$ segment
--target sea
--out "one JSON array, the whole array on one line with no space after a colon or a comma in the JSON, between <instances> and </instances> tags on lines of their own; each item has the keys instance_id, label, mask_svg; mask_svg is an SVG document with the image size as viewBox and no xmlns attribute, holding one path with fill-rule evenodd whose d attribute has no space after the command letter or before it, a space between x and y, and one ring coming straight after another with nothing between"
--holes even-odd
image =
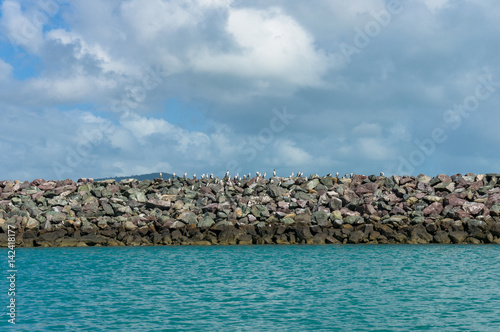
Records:
<instances>
[{"instance_id":1,"label":"sea","mask_svg":"<svg viewBox=\"0 0 500 332\"><path fill-rule=\"evenodd\" d=\"M15 295L9 296L8 249L0 249L2 277L0 284L3 312L0 324L0 331L294 331L500 331L500 245L276 245L256 246L179 246L52 248L16 248L15 253ZM15 298L15 325L9 322L9 300Z\"/></svg>"}]
</instances>

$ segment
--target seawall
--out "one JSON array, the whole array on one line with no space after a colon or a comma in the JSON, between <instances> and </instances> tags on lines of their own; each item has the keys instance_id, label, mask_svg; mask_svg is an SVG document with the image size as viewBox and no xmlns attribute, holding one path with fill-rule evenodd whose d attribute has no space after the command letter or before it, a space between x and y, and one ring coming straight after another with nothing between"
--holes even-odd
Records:
<instances>
[{"instance_id":1,"label":"seawall","mask_svg":"<svg viewBox=\"0 0 500 332\"><path fill-rule=\"evenodd\" d=\"M443 174L431 177L422 174L416 177L357 175L347 178L321 176L279 178L223 179L160 179L139 181L131 179L117 183L113 180L95 182L91 179L52 181L38 179L31 182L0 181L0 246L5 247L9 244L8 229L15 228L16 247L161 245L335 244L358 243L381 244L418 244L435 243L500 244L500 174L473 174L447 176Z\"/></svg>"}]
</instances>

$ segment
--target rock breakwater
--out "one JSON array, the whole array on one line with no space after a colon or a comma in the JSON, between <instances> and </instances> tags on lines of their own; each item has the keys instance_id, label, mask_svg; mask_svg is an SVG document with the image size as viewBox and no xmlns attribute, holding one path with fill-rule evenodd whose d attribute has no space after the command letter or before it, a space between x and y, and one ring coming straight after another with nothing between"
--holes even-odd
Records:
<instances>
[{"instance_id":1,"label":"rock breakwater","mask_svg":"<svg viewBox=\"0 0 500 332\"><path fill-rule=\"evenodd\" d=\"M15 242L17 247L157 245L306 244L340 244L353 243L390 244L461 243L476 244L489 243L500 244L500 174L469 174L448 176L443 174L431 177L422 174L416 177L354 175L348 179L329 176L253 178L243 179L202 179L176 178L172 180L159 179L138 181L133 179L124 180L118 183L113 180L95 182L91 179L52 181L37 179L31 182L0 181L0 246L8 246L7 230L11 224L16 228Z\"/></svg>"}]
</instances>

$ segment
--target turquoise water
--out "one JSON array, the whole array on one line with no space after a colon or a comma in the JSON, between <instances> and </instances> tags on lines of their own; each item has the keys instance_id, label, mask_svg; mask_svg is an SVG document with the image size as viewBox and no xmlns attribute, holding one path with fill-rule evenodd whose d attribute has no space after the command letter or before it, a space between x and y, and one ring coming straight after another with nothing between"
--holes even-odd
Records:
<instances>
[{"instance_id":1,"label":"turquoise water","mask_svg":"<svg viewBox=\"0 0 500 332\"><path fill-rule=\"evenodd\" d=\"M16 331L280 331L369 331L447 330L500 331L500 246L414 245L353 245L333 246L240 246L206 247L114 247L17 249L16 259L18 271L16 283L17 318ZM0 283L3 301L2 307L6 309L8 281ZM3 281L7 264L7 250L1 250ZM7 330L7 315L2 314L0 330Z\"/></svg>"}]
</instances>

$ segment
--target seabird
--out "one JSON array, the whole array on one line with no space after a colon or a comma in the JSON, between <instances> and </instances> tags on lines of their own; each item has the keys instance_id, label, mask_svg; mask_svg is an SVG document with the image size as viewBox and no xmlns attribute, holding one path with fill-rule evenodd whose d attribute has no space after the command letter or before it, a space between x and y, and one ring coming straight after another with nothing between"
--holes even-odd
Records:
<instances>
[{"instance_id":1,"label":"seabird","mask_svg":"<svg viewBox=\"0 0 500 332\"><path fill-rule=\"evenodd\" d=\"M338 180L339 176L339 172L336 172L336 177Z\"/></svg>"},{"instance_id":2,"label":"seabird","mask_svg":"<svg viewBox=\"0 0 500 332\"><path fill-rule=\"evenodd\" d=\"M172 176L172 177L174 180L176 176L175 171Z\"/></svg>"},{"instance_id":3,"label":"seabird","mask_svg":"<svg viewBox=\"0 0 500 332\"><path fill-rule=\"evenodd\" d=\"M380 176L384 176L384 172L380 172Z\"/></svg>"},{"instance_id":4,"label":"seabird","mask_svg":"<svg viewBox=\"0 0 500 332\"><path fill-rule=\"evenodd\" d=\"M184 174L184 178L185 180L187 176L187 172L185 172Z\"/></svg>"},{"instance_id":5,"label":"seabird","mask_svg":"<svg viewBox=\"0 0 500 332\"><path fill-rule=\"evenodd\" d=\"M264 180L266 177L266 171L263 176Z\"/></svg>"},{"instance_id":6,"label":"seabird","mask_svg":"<svg viewBox=\"0 0 500 332\"><path fill-rule=\"evenodd\" d=\"M162 172L159 173L160 178L162 178Z\"/></svg>"},{"instance_id":7,"label":"seabird","mask_svg":"<svg viewBox=\"0 0 500 332\"><path fill-rule=\"evenodd\" d=\"M273 177L276 177L276 172L274 168L273 173Z\"/></svg>"},{"instance_id":8,"label":"seabird","mask_svg":"<svg viewBox=\"0 0 500 332\"><path fill-rule=\"evenodd\" d=\"M194 173L193 178L194 179L196 179L196 173Z\"/></svg>"}]
</instances>

